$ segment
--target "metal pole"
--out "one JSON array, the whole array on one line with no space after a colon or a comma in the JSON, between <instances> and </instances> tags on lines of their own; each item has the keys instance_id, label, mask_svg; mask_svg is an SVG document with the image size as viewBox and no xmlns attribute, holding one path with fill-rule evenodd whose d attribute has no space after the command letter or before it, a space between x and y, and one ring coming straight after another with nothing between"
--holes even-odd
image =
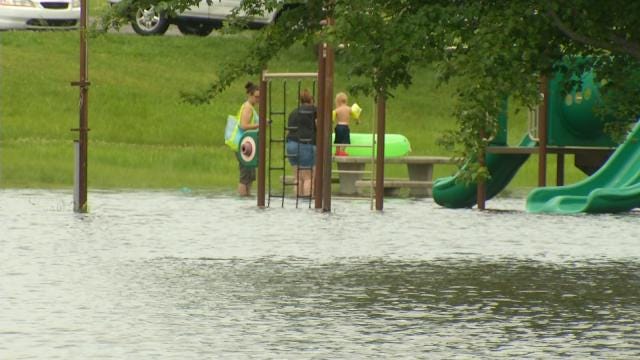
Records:
<instances>
[{"instance_id":1,"label":"metal pole","mask_svg":"<svg viewBox=\"0 0 640 360\"><path fill-rule=\"evenodd\" d=\"M276 79L290 79L311 78L315 78L319 75L317 73L309 72L293 72L273 73L269 73L266 69L263 73L263 79L269 79L267 80Z\"/></svg>"},{"instance_id":2,"label":"metal pole","mask_svg":"<svg viewBox=\"0 0 640 360\"><path fill-rule=\"evenodd\" d=\"M88 92L90 83L88 80L88 60L87 31L88 5L86 0L81 0L80 29L80 81L70 83L73 86L78 86L80 91L79 118L79 128L71 130L79 132L77 143L73 146L77 149L77 158L74 179L74 211L84 213L88 211L87 203L88 145Z\"/></svg>"},{"instance_id":3,"label":"metal pole","mask_svg":"<svg viewBox=\"0 0 640 360\"><path fill-rule=\"evenodd\" d=\"M376 101L377 99L377 142L376 175L376 187L375 191L376 195L376 210L383 211L384 193L384 150L385 144L386 110L386 100L382 91L380 91L377 96Z\"/></svg>"},{"instance_id":4,"label":"metal pole","mask_svg":"<svg viewBox=\"0 0 640 360\"><path fill-rule=\"evenodd\" d=\"M317 121L316 127L317 131L316 138L316 149L317 157L314 184L314 196L315 200L314 205L316 209L322 209L323 193L324 163L325 151L325 133L324 128L325 118L324 114L329 109L325 109L326 65L326 44L318 44L318 66L317 89L318 98L317 102L318 106Z\"/></svg>"},{"instance_id":5,"label":"metal pole","mask_svg":"<svg viewBox=\"0 0 640 360\"><path fill-rule=\"evenodd\" d=\"M263 208L265 207L265 170L266 152L267 110L267 82L264 75L266 71L264 69L260 82L259 128L258 155L258 178L257 201L257 206Z\"/></svg>"}]
</instances>

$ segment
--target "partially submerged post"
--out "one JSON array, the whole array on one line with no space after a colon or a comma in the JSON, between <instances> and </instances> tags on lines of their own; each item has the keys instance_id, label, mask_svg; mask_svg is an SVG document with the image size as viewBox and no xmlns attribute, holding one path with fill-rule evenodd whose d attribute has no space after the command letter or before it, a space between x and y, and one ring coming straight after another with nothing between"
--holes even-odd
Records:
<instances>
[{"instance_id":1,"label":"partially submerged post","mask_svg":"<svg viewBox=\"0 0 640 360\"><path fill-rule=\"evenodd\" d=\"M487 198L486 180L483 178L479 178L477 182L477 195L476 193L478 209L481 210L486 210L486 196ZM481 169L486 166L486 144L483 144L478 153L478 162ZM481 128L480 133L480 138L481 142L484 142L486 133Z\"/></svg>"},{"instance_id":2,"label":"partially submerged post","mask_svg":"<svg viewBox=\"0 0 640 360\"><path fill-rule=\"evenodd\" d=\"M315 199L314 206L317 210L323 208L323 183L324 169L325 147L325 131L323 131L324 127L325 102L326 74L326 42L318 45L318 68L317 89L318 97L317 102L318 106L317 121L317 129L321 129L316 133L317 158L314 179L314 195Z\"/></svg>"},{"instance_id":3,"label":"partially submerged post","mask_svg":"<svg viewBox=\"0 0 640 360\"><path fill-rule=\"evenodd\" d=\"M266 123L267 111L267 87L266 70L261 73L260 88L259 122L258 145L258 174L257 205L262 208L265 207L265 170L266 148L266 129L267 121Z\"/></svg>"},{"instance_id":4,"label":"partially submerged post","mask_svg":"<svg viewBox=\"0 0 640 360\"><path fill-rule=\"evenodd\" d=\"M538 163L538 186L542 187L546 186L547 155L548 136L547 132L548 130L548 123L549 81L547 76L543 76L540 85L542 97L542 107L539 112L538 133L539 140Z\"/></svg>"},{"instance_id":5,"label":"partially submerged post","mask_svg":"<svg viewBox=\"0 0 640 360\"><path fill-rule=\"evenodd\" d=\"M78 86L80 90L79 113L79 128L71 130L79 132L78 139L74 141L75 157L74 188L74 212L87 212L87 184L88 146L88 92L90 83L88 80L88 60L87 31L87 19L88 17L87 0L81 0L80 37L80 80L76 82L71 82L71 86Z\"/></svg>"},{"instance_id":6,"label":"partially submerged post","mask_svg":"<svg viewBox=\"0 0 640 360\"><path fill-rule=\"evenodd\" d=\"M327 44L325 48L326 52L325 57L326 62L325 67L325 89L323 122L324 142L323 177L322 176L323 184L322 195L323 201L322 210L326 212L331 211L331 175L332 171L331 142L331 138L332 131L331 127L332 121L332 113L330 109L332 108L333 92L334 60L334 52L332 47ZM333 21L330 17L328 24L333 26Z\"/></svg>"},{"instance_id":7,"label":"partially submerged post","mask_svg":"<svg viewBox=\"0 0 640 360\"><path fill-rule=\"evenodd\" d=\"M375 206L376 210L383 210L384 194L384 158L386 115L386 100L382 90L377 95L376 99L377 107L377 142L376 144L377 148L376 167Z\"/></svg>"}]
</instances>

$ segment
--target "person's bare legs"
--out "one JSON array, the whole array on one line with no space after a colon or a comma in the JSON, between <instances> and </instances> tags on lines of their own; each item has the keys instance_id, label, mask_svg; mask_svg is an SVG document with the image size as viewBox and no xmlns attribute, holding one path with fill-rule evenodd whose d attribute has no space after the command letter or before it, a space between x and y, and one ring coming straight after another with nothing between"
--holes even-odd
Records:
<instances>
[{"instance_id":1,"label":"person's bare legs","mask_svg":"<svg viewBox=\"0 0 640 360\"><path fill-rule=\"evenodd\" d=\"M292 165L293 179L293 192L294 194L298 194L298 191L300 183L298 167L294 165Z\"/></svg>"},{"instance_id":2,"label":"person's bare legs","mask_svg":"<svg viewBox=\"0 0 640 360\"><path fill-rule=\"evenodd\" d=\"M239 183L238 186L238 192L239 196L250 196L250 192L251 184L245 184Z\"/></svg>"},{"instance_id":3,"label":"person's bare legs","mask_svg":"<svg viewBox=\"0 0 640 360\"><path fill-rule=\"evenodd\" d=\"M312 176L311 171L313 170L302 170L301 172L300 170L301 191L301 195L303 196L307 196L311 195L312 181Z\"/></svg>"}]
</instances>

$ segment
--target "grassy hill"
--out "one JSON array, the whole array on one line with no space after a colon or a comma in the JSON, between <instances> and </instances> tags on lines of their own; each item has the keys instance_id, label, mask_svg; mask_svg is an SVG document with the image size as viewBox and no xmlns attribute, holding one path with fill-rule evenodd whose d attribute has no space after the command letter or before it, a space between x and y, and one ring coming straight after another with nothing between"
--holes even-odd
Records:
<instances>
[{"instance_id":1,"label":"grassy hill","mask_svg":"<svg viewBox=\"0 0 640 360\"><path fill-rule=\"evenodd\" d=\"M223 143L222 136L227 114L234 114L245 99L243 85L248 79L257 82L256 78L241 79L210 105L194 106L181 102L179 91L204 89L213 78L228 55L239 51L247 44L252 33L246 32L235 35L213 35L206 38L178 36L149 37L114 33L89 39L89 77L91 84L89 95L89 186L94 189L121 188L173 189L182 187L233 191L237 178L237 165L233 155ZM78 32L4 32L0 37L0 188L70 188L73 181L73 140L77 134L69 129L78 127L78 89L69 85L79 78ZM455 126L451 113L455 98L450 87L437 88L434 71L426 68L417 70L412 88L398 90L388 104L387 132L405 134L412 144L413 154L450 155L435 143L442 132ZM295 46L268 66L270 71L316 71L316 61L311 50L303 46ZM536 186L536 160L533 156L518 175L511 188ZM370 132L373 121L373 102L370 98L352 97L364 109L362 123L351 131ZM517 143L526 130L526 112L516 114L511 108L510 143ZM346 65L338 62L336 66L335 91L347 90ZM284 107L284 84L275 81L272 85L273 107ZM286 84L288 110L292 109L298 84L290 81ZM389 166L387 176L403 176L407 169ZM455 167L444 166L436 169L436 176L449 175ZM582 178L578 172L570 170L567 182ZM553 179L553 157L550 157L549 179ZM275 119L274 129L281 128L281 120ZM312 83L302 83L302 87L313 87Z\"/></svg>"}]
</instances>

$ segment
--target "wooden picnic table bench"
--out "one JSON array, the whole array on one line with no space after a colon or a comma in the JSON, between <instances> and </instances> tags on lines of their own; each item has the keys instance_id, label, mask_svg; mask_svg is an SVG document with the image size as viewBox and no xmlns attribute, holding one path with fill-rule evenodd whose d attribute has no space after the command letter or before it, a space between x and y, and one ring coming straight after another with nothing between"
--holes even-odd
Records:
<instances>
[{"instance_id":1,"label":"wooden picnic table bench","mask_svg":"<svg viewBox=\"0 0 640 360\"><path fill-rule=\"evenodd\" d=\"M456 162L455 158L440 156L405 156L401 157L395 157L385 158L385 164L406 164L407 166L409 179L385 179L384 187L386 191L392 191L399 188L410 188L410 196L431 196L433 169L434 165L439 164L452 164ZM332 159L337 165L339 177L340 193L347 194L358 194L358 188L370 186L372 180L364 180L364 175L368 174L370 179L374 176L371 172L365 170L365 164L372 164L372 159L368 157L342 156L337 156Z\"/></svg>"}]
</instances>

